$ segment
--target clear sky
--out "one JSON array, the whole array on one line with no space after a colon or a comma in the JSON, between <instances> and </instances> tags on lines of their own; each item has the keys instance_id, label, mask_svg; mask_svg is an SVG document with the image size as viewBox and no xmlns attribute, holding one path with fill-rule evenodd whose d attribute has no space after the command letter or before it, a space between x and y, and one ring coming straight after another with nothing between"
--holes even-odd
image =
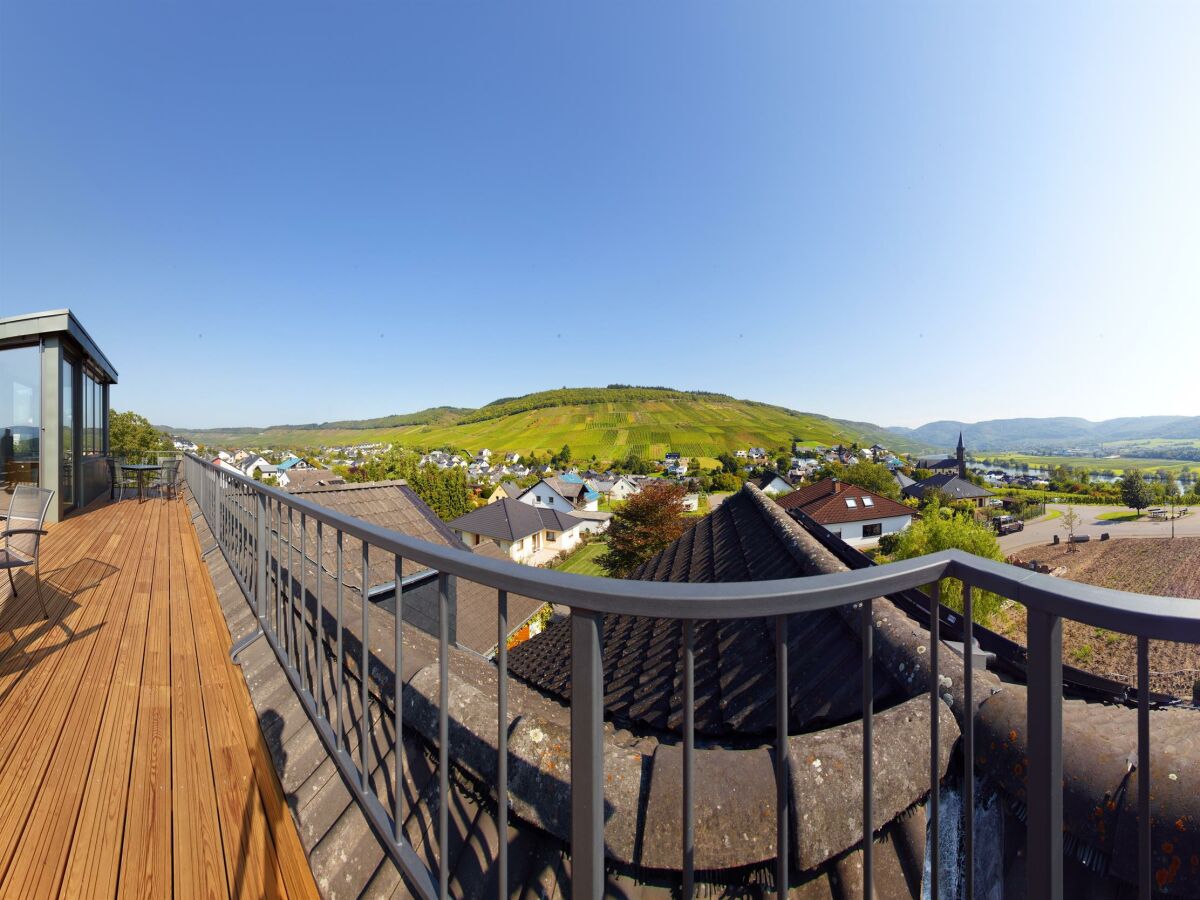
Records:
<instances>
[{"instance_id":1,"label":"clear sky","mask_svg":"<svg viewBox=\"0 0 1200 900\"><path fill-rule=\"evenodd\" d=\"M1029 415L1200 414L1200 3L860 4L825 16L799 3L706 3L527 3L0 3L0 315L70 305L121 372L113 403L178 426L290 423L387 414L443 404L468 406L538 389L623 382L709 389L882 425Z\"/></svg>"}]
</instances>

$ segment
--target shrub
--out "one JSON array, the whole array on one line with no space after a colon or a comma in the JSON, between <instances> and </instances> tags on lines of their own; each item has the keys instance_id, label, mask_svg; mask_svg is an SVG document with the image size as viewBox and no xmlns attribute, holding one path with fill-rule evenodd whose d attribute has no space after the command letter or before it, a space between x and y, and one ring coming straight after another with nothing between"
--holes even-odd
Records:
<instances>
[{"instance_id":1,"label":"shrub","mask_svg":"<svg viewBox=\"0 0 1200 900\"><path fill-rule=\"evenodd\" d=\"M939 508L934 500L923 509L922 517L896 536L895 548L890 555L893 560L909 559L949 549L958 549L984 558L1000 561L1004 559L994 532L987 524L976 522L972 516L956 513L948 508ZM973 594L973 620L988 625L1002 606L1003 598L992 592L977 590ZM940 584L940 599L943 604L959 612L963 610L962 583L956 579L943 579Z\"/></svg>"}]
</instances>

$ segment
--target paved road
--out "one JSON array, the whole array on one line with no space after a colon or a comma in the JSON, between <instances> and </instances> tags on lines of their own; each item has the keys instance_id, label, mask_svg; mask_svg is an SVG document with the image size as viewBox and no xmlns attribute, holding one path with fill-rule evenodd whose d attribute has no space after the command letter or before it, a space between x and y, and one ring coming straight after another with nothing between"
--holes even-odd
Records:
<instances>
[{"instance_id":1,"label":"paved road","mask_svg":"<svg viewBox=\"0 0 1200 900\"><path fill-rule=\"evenodd\" d=\"M1094 541L1103 532L1109 532L1111 539L1134 537L1171 537L1171 525L1170 521L1151 521L1147 519L1127 522L1099 521L1096 516L1109 512L1132 512L1123 506L1076 506L1075 510L1080 519L1075 534L1089 534ZM999 537L999 544L1007 554L1025 547L1050 543L1055 533L1065 542L1067 535L1061 516L1053 519L1040 519L1027 522L1024 531ZM1200 510L1193 510L1190 514L1175 521L1175 536L1200 536ZM1048 510L1059 509L1065 514L1067 508L1066 504L1048 504Z\"/></svg>"}]
</instances>

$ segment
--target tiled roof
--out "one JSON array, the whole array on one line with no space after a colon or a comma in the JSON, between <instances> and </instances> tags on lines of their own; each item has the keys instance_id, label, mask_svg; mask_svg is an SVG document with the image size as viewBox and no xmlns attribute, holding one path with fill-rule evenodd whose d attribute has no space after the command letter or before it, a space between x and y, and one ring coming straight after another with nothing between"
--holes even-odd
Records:
<instances>
[{"instance_id":1,"label":"tiled roof","mask_svg":"<svg viewBox=\"0 0 1200 900\"><path fill-rule=\"evenodd\" d=\"M805 576L812 570L794 548L794 541L812 538L755 488L747 486L724 502L681 537L634 572L633 579L696 583L755 581ZM773 623L768 619L739 619L695 624L696 729L709 736L761 735L774 729ZM681 623L673 620L609 614L604 619L606 713L614 722L676 732L681 727ZM857 718L861 711L861 646L856 634L834 609L789 616L791 732ZM509 652L510 670L528 683L565 700L570 698L570 622L562 621ZM876 674L877 695L884 699L891 690L891 681L881 667Z\"/></svg>"},{"instance_id":2,"label":"tiled roof","mask_svg":"<svg viewBox=\"0 0 1200 900\"><path fill-rule=\"evenodd\" d=\"M938 490L953 500L966 499L974 499L991 496L991 492L955 475L936 475L911 485L903 490L904 495L923 499L927 491Z\"/></svg>"},{"instance_id":3,"label":"tiled roof","mask_svg":"<svg viewBox=\"0 0 1200 900\"><path fill-rule=\"evenodd\" d=\"M294 492L299 496L338 511L434 544L472 552L402 480L381 482L346 484L309 488ZM497 594L495 590L460 578L457 585L456 641L462 646L481 654L490 651L496 644ZM361 582L361 543L355 538L343 536L343 569L347 586L355 590ZM395 561L391 554L375 551L369 555L369 588L393 582ZM510 632L524 623L542 604L538 601L518 595L509 594L509 618ZM327 573L335 573L337 569L336 537L326 529L323 537L322 566ZM413 560L402 559L402 575L406 577L428 571L426 566ZM306 555L313 555L316 545L316 524L308 521L305 540ZM489 542L473 549L477 553L494 558L507 558L496 545ZM292 527L295 552L300 553L300 522L294 515Z\"/></svg>"},{"instance_id":4,"label":"tiled roof","mask_svg":"<svg viewBox=\"0 0 1200 900\"><path fill-rule=\"evenodd\" d=\"M828 525L912 515L914 510L898 502L847 482L828 478L812 484L803 486L775 501L785 509L799 509L819 524Z\"/></svg>"},{"instance_id":5,"label":"tiled roof","mask_svg":"<svg viewBox=\"0 0 1200 900\"><path fill-rule=\"evenodd\" d=\"M569 515L529 505L516 500L506 498L478 508L450 522L451 528L482 535L498 540L511 541L518 540L547 528L564 531L580 524L578 520Z\"/></svg>"},{"instance_id":6,"label":"tiled roof","mask_svg":"<svg viewBox=\"0 0 1200 900\"><path fill-rule=\"evenodd\" d=\"M919 467L932 470L949 468L953 468L956 472L959 464L957 459L953 457L948 457L941 460L919 460Z\"/></svg>"},{"instance_id":7,"label":"tiled roof","mask_svg":"<svg viewBox=\"0 0 1200 900\"><path fill-rule=\"evenodd\" d=\"M287 473L288 483L284 488L293 493L309 488L338 485L345 484L345 479L326 469L293 469Z\"/></svg>"},{"instance_id":8,"label":"tiled roof","mask_svg":"<svg viewBox=\"0 0 1200 900\"><path fill-rule=\"evenodd\" d=\"M294 491L295 495L337 511L410 536L445 546L462 546L461 539L401 480L303 487ZM361 576L361 544L348 536L343 539L343 566L345 572L358 574L346 578L348 584L357 584ZM377 552L370 557L370 586L394 581L394 561L390 555ZM326 529L322 546L323 564L328 571L336 571L336 538ZM426 566L405 558L401 572L406 576L425 570ZM311 553L316 544L315 524L309 521L306 539L307 552ZM299 517L293 514L293 528L298 553Z\"/></svg>"},{"instance_id":9,"label":"tiled roof","mask_svg":"<svg viewBox=\"0 0 1200 900\"><path fill-rule=\"evenodd\" d=\"M748 480L762 490L764 490L777 479L781 480L786 484L791 485L790 480L786 477L773 472L769 472L750 479Z\"/></svg>"}]
</instances>

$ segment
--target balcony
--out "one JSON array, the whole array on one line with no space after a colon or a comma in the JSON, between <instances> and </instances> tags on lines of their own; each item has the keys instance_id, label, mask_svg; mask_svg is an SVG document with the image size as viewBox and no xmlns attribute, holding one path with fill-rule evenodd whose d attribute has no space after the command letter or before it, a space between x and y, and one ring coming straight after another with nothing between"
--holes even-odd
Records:
<instances>
[{"instance_id":1,"label":"balcony","mask_svg":"<svg viewBox=\"0 0 1200 900\"><path fill-rule=\"evenodd\" d=\"M1194 746L1198 711L1136 689L1112 698L1060 662L1060 616L1140 636L1142 670L1149 671L1149 639L1200 641L1200 614L1189 600L1123 595L951 553L851 573L766 504L763 521L798 546L754 546L754 569L736 583L613 582L541 571L414 539L260 485L190 456L183 500L100 502L51 527L43 552L47 622L24 575L0 612L0 896L190 894L203 887L232 896L653 896L815 894L916 896L940 883L944 896L990 896L1002 862L1006 896L1197 896ZM1017 599L1029 608L1030 645L1015 674L975 668L962 652L975 635L963 618L944 608L932 619L910 592L946 576ZM489 587L499 648L494 661L454 645L449 627L470 582ZM568 605L571 617L508 655L508 607L517 596ZM757 645L718 669L723 691L714 706L711 647L730 646L728 623L752 623ZM715 519L705 539L653 568L662 576L717 549ZM770 567L773 552L804 560L803 578ZM378 603L388 578L422 587ZM998 801L1004 804L1003 850L995 842ZM414 564L436 577L404 579Z\"/></svg>"},{"instance_id":2,"label":"balcony","mask_svg":"<svg viewBox=\"0 0 1200 900\"><path fill-rule=\"evenodd\" d=\"M229 635L183 501L96 503L50 528L42 549L42 596L50 619L44 619L30 575L17 573L15 598L4 579L0 624L0 897L171 895L316 897L315 887L239 671L229 660Z\"/></svg>"}]
</instances>

